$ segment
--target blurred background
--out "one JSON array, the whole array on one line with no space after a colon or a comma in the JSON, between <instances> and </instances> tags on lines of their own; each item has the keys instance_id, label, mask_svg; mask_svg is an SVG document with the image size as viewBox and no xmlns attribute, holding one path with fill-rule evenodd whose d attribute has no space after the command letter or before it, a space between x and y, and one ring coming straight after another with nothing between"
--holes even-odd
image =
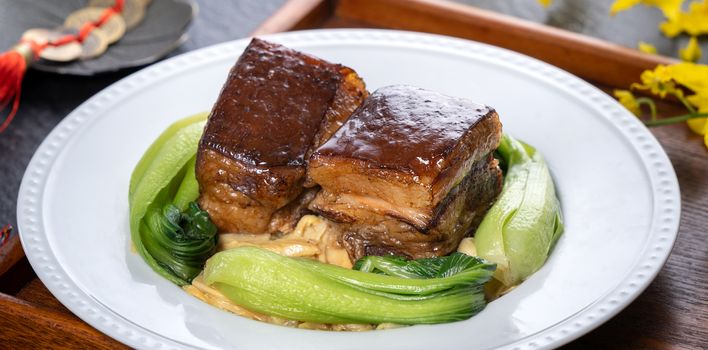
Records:
<instances>
[{"instance_id":1,"label":"blurred background","mask_svg":"<svg viewBox=\"0 0 708 350\"><path fill-rule=\"evenodd\" d=\"M453 0L456 2L463 3L563 29L591 36L635 49L640 41L655 45L659 54L676 57L680 48L684 48L689 40L689 36L682 36L672 39L665 37L658 29L658 25L664 18L659 9L643 6L637 6L612 16L609 15L609 10L614 0L554 0L549 7L545 8L536 1L520 0ZM704 50L708 50L708 44L704 39L700 45ZM708 57L703 57L701 62L708 62Z\"/></svg>"}]
</instances>

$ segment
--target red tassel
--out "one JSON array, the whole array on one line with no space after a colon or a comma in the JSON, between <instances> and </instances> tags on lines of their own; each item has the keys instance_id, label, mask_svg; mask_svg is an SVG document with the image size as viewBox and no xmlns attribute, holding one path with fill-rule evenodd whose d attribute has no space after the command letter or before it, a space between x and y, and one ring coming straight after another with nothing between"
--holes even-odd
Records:
<instances>
[{"instance_id":1,"label":"red tassel","mask_svg":"<svg viewBox=\"0 0 708 350\"><path fill-rule=\"evenodd\" d=\"M12 102L9 113L0 126L0 134L6 129L16 114L19 106L22 82L27 66L27 61L25 57L21 52L22 48L18 46L0 55L0 112L4 110Z\"/></svg>"},{"instance_id":2,"label":"red tassel","mask_svg":"<svg viewBox=\"0 0 708 350\"><path fill-rule=\"evenodd\" d=\"M105 10L99 20L95 23L86 23L81 29L79 35L67 35L57 40L40 45L32 41L21 40L19 44L14 47L10 50L0 55L0 113L12 102L9 113L0 126L0 134L6 129L15 116L19 106L22 81L28 65L32 62L37 59L41 51L48 46L59 46L77 40L81 42L94 29L105 23L111 16L122 12L125 0L116 0L113 6Z\"/></svg>"}]
</instances>

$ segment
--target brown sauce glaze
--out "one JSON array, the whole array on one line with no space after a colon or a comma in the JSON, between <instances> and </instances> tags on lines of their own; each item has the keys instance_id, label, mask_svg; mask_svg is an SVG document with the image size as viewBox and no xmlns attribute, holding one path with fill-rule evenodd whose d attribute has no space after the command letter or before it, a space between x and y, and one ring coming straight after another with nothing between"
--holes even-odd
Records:
<instances>
[{"instance_id":1,"label":"brown sauce glaze","mask_svg":"<svg viewBox=\"0 0 708 350\"><path fill-rule=\"evenodd\" d=\"M447 156L454 149L465 133L485 118L496 114L493 108L466 100L410 86L398 85L384 87L377 90L359 107L333 137L315 152L323 156L342 156L362 160L374 167L399 170L413 175L434 178L443 170L450 165Z\"/></svg>"},{"instance_id":2,"label":"brown sauce glaze","mask_svg":"<svg viewBox=\"0 0 708 350\"><path fill-rule=\"evenodd\" d=\"M276 44L254 38L230 73L210 116L200 146L210 148L228 157L250 165L263 166L304 166L306 154L312 145L323 118L336 93L342 78L340 71L342 67Z\"/></svg>"},{"instance_id":3,"label":"brown sauce glaze","mask_svg":"<svg viewBox=\"0 0 708 350\"><path fill-rule=\"evenodd\" d=\"M276 44L254 39L245 50L232 69L212 110L198 149L195 172L200 188L199 205L207 211L220 232L245 233L276 233L289 228L306 212L307 203L315 194L303 195L306 172L305 161L316 147L328 139L360 104L368 94L364 83L352 69L325 61Z\"/></svg>"}]
</instances>

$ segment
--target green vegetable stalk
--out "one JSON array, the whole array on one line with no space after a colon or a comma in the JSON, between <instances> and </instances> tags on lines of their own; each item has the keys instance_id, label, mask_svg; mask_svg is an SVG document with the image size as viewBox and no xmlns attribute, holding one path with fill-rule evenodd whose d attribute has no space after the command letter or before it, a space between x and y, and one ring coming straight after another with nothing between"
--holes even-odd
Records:
<instances>
[{"instance_id":1,"label":"green vegetable stalk","mask_svg":"<svg viewBox=\"0 0 708 350\"><path fill-rule=\"evenodd\" d=\"M204 272L205 282L220 291L235 303L257 312L302 321L325 323L372 323L425 324L449 322L466 319L482 310L485 305L483 286L491 277L495 266L482 260L459 253L446 257L434 259L408 260L392 257L368 257L355 265L364 271L347 269L310 259L285 257L263 249L254 247L241 247L217 253L208 260Z\"/></svg>"},{"instance_id":2,"label":"green vegetable stalk","mask_svg":"<svg viewBox=\"0 0 708 350\"><path fill-rule=\"evenodd\" d=\"M131 177L129 194L131 238L136 249L151 268L167 279L179 285L188 284L201 270L207 258L214 252L216 243L216 228L209 220L207 213L201 210L194 201L198 198L199 190L194 170L197 145L202 134L207 114L202 113L178 121L166 129L148 149L136 167Z\"/></svg>"},{"instance_id":3,"label":"green vegetable stalk","mask_svg":"<svg viewBox=\"0 0 708 350\"><path fill-rule=\"evenodd\" d=\"M202 127L208 115L209 114L204 112L177 121L168 127L153 143L144 154L136 166L131 176L129 188L129 198L132 202L137 185L139 184L152 164L154 160L167 142L174 136L183 129L191 125L198 123L202 123ZM191 155L196 154L196 145L194 151ZM185 148L192 149L188 144ZM201 134L201 132L200 136L196 138L197 143Z\"/></svg>"},{"instance_id":4,"label":"green vegetable stalk","mask_svg":"<svg viewBox=\"0 0 708 350\"><path fill-rule=\"evenodd\" d=\"M475 233L475 245L479 256L498 265L494 277L506 286L513 286L521 282L539 269L545 262L553 246L563 231L561 208L555 192L554 184L547 166L540 154L532 147L505 134L497 151L507 168L503 189L498 199L486 215Z\"/></svg>"}]
</instances>

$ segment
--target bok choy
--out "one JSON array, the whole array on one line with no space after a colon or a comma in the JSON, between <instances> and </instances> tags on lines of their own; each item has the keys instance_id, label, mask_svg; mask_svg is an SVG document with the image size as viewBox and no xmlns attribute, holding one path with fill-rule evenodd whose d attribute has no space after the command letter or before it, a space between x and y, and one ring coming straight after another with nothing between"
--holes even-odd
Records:
<instances>
[{"instance_id":1,"label":"bok choy","mask_svg":"<svg viewBox=\"0 0 708 350\"><path fill-rule=\"evenodd\" d=\"M213 286L235 303L253 311L300 321L323 323L375 323L424 324L449 322L466 319L481 311L485 306L483 286L492 276L495 265L460 253L440 258L413 260L391 257L367 257L355 264L361 271L348 269L310 259L285 257L258 247L240 247L217 253L207 261L203 276L206 283Z\"/></svg>"},{"instance_id":2,"label":"bok choy","mask_svg":"<svg viewBox=\"0 0 708 350\"><path fill-rule=\"evenodd\" d=\"M131 239L137 251L153 270L174 283L181 285L188 284L201 270L207 258L214 253L216 244L216 227L210 221L206 212L202 211L194 201L198 198L199 192L194 170L197 145L202 134L207 114L203 113L179 121L168 127L148 149L134 170L131 177L129 195Z\"/></svg>"},{"instance_id":3,"label":"bok choy","mask_svg":"<svg viewBox=\"0 0 708 350\"><path fill-rule=\"evenodd\" d=\"M506 172L502 192L477 229L474 238L477 254L481 257L497 264L497 269L493 277L506 286L513 286L521 282L536 271L543 265L555 243L563 231L561 208L548 167L540 154L532 147L505 134L496 152L501 156L500 162L506 166Z\"/></svg>"}]
</instances>

